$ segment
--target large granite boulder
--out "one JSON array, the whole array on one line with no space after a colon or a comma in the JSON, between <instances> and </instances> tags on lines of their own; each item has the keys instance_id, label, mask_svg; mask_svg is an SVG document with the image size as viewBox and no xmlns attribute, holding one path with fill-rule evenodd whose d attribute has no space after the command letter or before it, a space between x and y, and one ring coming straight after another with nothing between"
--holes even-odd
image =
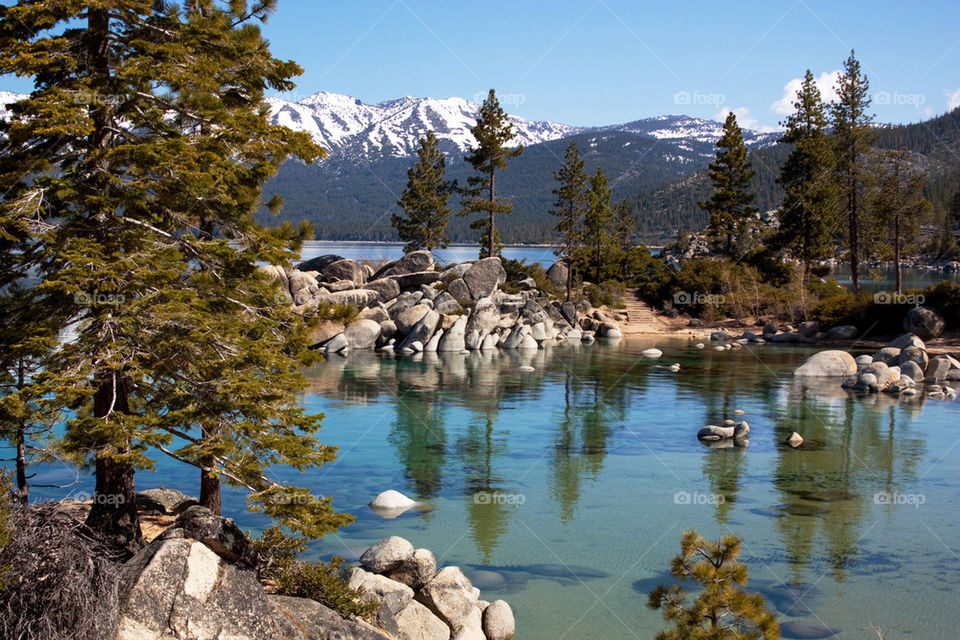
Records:
<instances>
[{"instance_id":1,"label":"large granite boulder","mask_svg":"<svg viewBox=\"0 0 960 640\"><path fill-rule=\"evenodd\" d=\"M376 617L383 627L391 627L396 615L413 599L414 591L408 586L390 579L384 576L369 572L359 568L355 567L350 569L346 577L348 586L353 589L364 589L364 600L374 600L385 605L389 613L383 612Z\"/></svg>"},{"instance_id":2,"label":"large granite boulder","mask_svg":"<svg viewBox=\"0 0 960 640\"><path fill-rule=\"evenodd\" d=\"M422 350L422 345L427 344L438 327L440 320L440 314L433 310L429 310L411 329L404 341L399 345L398 349L402 349L410 347L415 343L420 343L421 347L416 350Z\"/></svg>"},{"instance_id":3,"label":"large granite boulder","mask_svg":"<svg viewBox=\"0 0 960 640\"><path fill-rule=\"evenodd\" d=\"M439 293L433 301L434 309L440 313L446 315L458 315L463 313L463 307L447 290Z\"/></svg>"},{"instance_id":4,"label":"large granite boulder","mask_svg":"<svg viewBox=\"0 0 960 640\"><path fill-rule=\"evenodd\" d=\"M482 617L482 627L487 640L511 640L515 633L515 622L513 613L509 604L502 600L498 600L491 603L484 609Z\"/></svg>"},{"instance_id":5,"label":"large granite boulder","mask_svg":"<svg viewBox=\"0 0 960 640\"><path fill-rule=\"evenodd\" d=\"M414 600L395 616L395 621L402 638L406 640L449 640L451 635L450 628L424 605Z\"/></svg>"},{"instance_id":6,"label":"large granite boulder","mask_svg":"<svg viewBox=\"0 0 960 640\"><path fill-rule=\"evenodd\" d=\"M556 261L547 271L547 276L551 284L558 289L566 291L566 289L569 269L563 261Z\"/></svg>"},{"instance_id":7,"label":"large granite boulder","mask_svg":"<svg viewBox=\"0 0 960 640\"><path fill-rule=\"evenodd\" d=\"M380 335L381 329L380 325L377 321L370 319L359 319L346 327L345 331L343 332L348 344L351 349L370 349L375 346Z\"/></svg>"},{"instance_id":8,"label":"large granite boulder","mask_svg":"<svg viewBox=\"0 0 960 640\"><path fill-rule=\"evenodd\" d=\"M943 332L945 328L945 322L942 316L936 311L928 307L919 306L909 310L904 318L903 325L904 330L915 334L921 339L926 340L939 337Z\"/></svg>"},{"instance_id":9,"label":"large granite boulder","mask_svg":"<svg viewBox=\"0 0 960 640\"><path fill-rule=\"evenodd\" d=\"M259 267L259 269L268 279L272 283L278 286L282 291L287 292L289 291L289 280L286 270L281 267L276 265L269 264Z\"/></svg>"},{"instance_id":10,"label":"large granite boulder","mask_svg":"<svg viewBox=\"0 0 960 640\"><path fill-rule=\"evenodd\" d=\"M945 356L936 356L930 360L925 372L925 379L935 382L941 382L945 380L948 372L951 368L951 363L949 358Z\"/></svg>"},{"instance_id":11,"label":"large granite boulder","mask_svg":"<svg viewBox=\"0 0 960 640\"><path fill-rule=\"evenodd\" d=\"M416 600L423 604L433 613L446 623L455 637L459 634L463 634L465 638L477 637L473 632L479 633L479 640L483 639L480 614L476 605L478 597L471 584L458 567L451 566L441 569L415 596Z\"/></svg>"},{"instance_id":12,"label":"large granite boulder","mask_svg":"<svg viewBox=\"0 0 960 640\"><path fill-rule=\"evenodd\" d=\"M346 326L345 323L335 320L321 320L311 331L308 341L311 347L323 344L327 342L335 336L343 332Z\"/></svg>"},{"instance_id":13,"label":"large granite boulder","mask_svg":"<svg viewBox=\"0 0 960 640\"><path fill-rule=\"evenodd\" d=\"M395 279L391 278L380 278L380 279L369 281L364 286L365 289L377 291L382 302L386 302L395 298L400 294L400 287Z\"/></svg>"},{"instance_id":14,"label":"large granite boulder","mask_svg":"<svg viewBox=\"0 0 960 640\"><path fill-rule=\"evenodd\" d=\"M912 333L907 333L900 336L887 344L886 346L903 350L910 346L917 347L922 350L926 350L925 342Z\"/></svg>"},{"instance_id":15,"label":"large granite boulder","mask_svg":"<svg viewBox=\"0 0 960 640\"><path fill-rule=\"evenodd\" d=\"M399 332L403 335L408 335L413 328L431 309L431 305L427 304L419 304L409 308L393 317Z\"/></svg>"},{"instance_id":16,"label":"large granite boulder","mask_svg":"<svg viewBox=\"0 0 960 640\"><path fill-rule=\"evenodd\" d=\"M283 640L395 640L392 636L362 621L343 617L337 612L311 599L282 596L266 596L287 626ZM244 636L239 636L228 640L240 640ZM226 636L216 640L227 640ZM257 637L249 640L259 640Z\"/></svg>"},{"instance_id":17,"label":"large granite boulder","mask_svg":"<svg viewBox=\"0 0 960 640\"><path fill-rule=\"evenodd\" d=\"M465 281L461 278L456 278L447 284L446 290L453 298L459 302L465 302L471 300L471 295L470 290Z\"/></svg>"},{"instance_id":18,"label":"large granite boulder","mask_svg":"<svg viewBox=\"0 0 960 640\"><path fill-rule=\"evenodd\" d=\"M396 280L399 287L403 290L412 289L433 283L440 280L441 274L435 271L424 271L401 275L389 276Z\"/></svg>"},{"instance_id":19,"label":"large granite boulder","mask_svg":"<svg viewBox=\"0 0 960 640\"><path fill-rule=\"evenodd\" d=\"M465 341L466 329L468 318L467 316L460 316L449 329L445 331L438 344L438 351L445 352L458 352L463 351L466 347Z\"/></svg>"},{"instance_id":20,"label":"large granite boulder","mask_svg":"<svg viewBox=\"0 0 960 640\"><path fill-rule=\"evenodd\" d=\"M366 550L360 558L360 562L363 567L375 573L381 573L401 567L404 563L413 558L414 552L413 545L404 538L397 536L392 536L378 542Z\"/></svg>"},{"instance_id":21,"label":"large granite boulder","mask_svg":"<svg viewBox=\"0 0 960 640\"><path fill-rule=\"evenodd\" d=\"M387 307L390 318L396 321L399 315L420 303L423 298L422 292L418 291L413 291L400 293Z\"/></svg>"},{"instance_id":22,"label":"large granite boulder","mask_svg":"<svg viewBox=\"0 0 960 640\"><path fill-rule=\"evenodd\" d=\"M354 289L345 291L333 292L323 296L324 300L332 304L343 305L352 305L359 310L365 308L381 299L378 291L363 289Z\"/></svg>"},{"instance_id":23,"label":"large granite boulder","mask_svg":"<svg viewBox=\"0 0 960 640\"><path fill-rule=\"evenodd\" d=\"M882 362L886 364L893 364L898 362L901 353L901 349L887 346L876 352L872 357L874 362Z\"/></svg>"},{"instance_id":24,"label":"large granite boulder","mask_svg":"<svg viewBox=\"0 0 960 640\"><path fill-rule=\"evenodd\" d=\"M252 567L257 566L258 557L251 542L233 520L214 515L207 508L197 505L186 509L168 530L161 535L161 539L186 538L201 542L218 555L230 562L240 562Z\"/></svg>"},{"instance_id":25,"label":"large granite boulder","mask_svg":"<svg viewBox=\"0 0 960 640\"><path fill-rule=\"evenodd\" d=\"M296 269L303 272L314 271L322 273L330 264L345 259L341 256L332 254L328 254L319 256L303 262L298 265Z\"/></svg>"},{"instance_id":26,"label":"large granite boulder","mask_svg":"<svg viewBox=\"0 0 960 640\"><path fill-rule=\"evenodd\" d=\"M389 262L373 274L373 279L396 275L405 275L419 272L432 271L434 267L434 260L431 252L427 250L411 251L397 261Z\"/></svg>"},{"instance_id":27,"label":"large granite boulder","mask_svg":"<svg viewBox=\"0 0 960 640\"><path fill-rule=\"evenodd\" d=\"M471 297L475 300L490 296L506 279L506 274L499 257L490 257L475 262L463 275L463 279L469 289Z\"/></svg>"},{"instance_id":28,"label":"large granite boulder","mask_svg":"<svg viewBox=\"0 0 960 640\"><path fill-rule=\"evenodd\" d=\"M163 640L170 639L215 640L226 638L241 640L281 640L289 637L275 609L268 600L255 570L242 564L231 564L202 542L182 537L156 540L136 554L124 567L121 599L122 605L115 640Z\"/></svg>"},{"instance_id":29,"label":"large granite boulder","mask_svg":"<svg viewBox=\"0 0 960 640\"><path fill-rule=\"evenodd\" d=\"M296 270L292 270L289 275L289 285L292 302L296 305L302 305L314 298L320 290L317 280L312 275Z\"/></svg>"},{"instance_id":30,"label":"large granite boulder","mask_svg":"<svg viewBox=\"0 0 960 640\"><path fill-rule=\"evenodd\" d=\"M405 560L397 567L387 571L385 575L391 579L406 585L416 591L420 589L433 578L437 569L437 564L435 556L430 550L421 548L414 550L412 556Z\"/></svg>"},{"instance_id":31,"label":"large granite boulder","mask_svg":"<svg viewBox=\"0 0 960 640\"><path fill-rule=\"evenodd\" d=\"M857 371L857 364L853 356L846 352L838 350L825 350L817 353L812 356L794 372L794 376L827 377L844 377L854 375Z\"/></svg>"},{"instance_id":32,"label":"large granite boulder","mask_svg":"<svg viewBox=\"0 0 960 640\"><path fill-rule=\"evenodd\" d=\"M500 319L500 311L496 304L488 296L478 300L468 318L465 330L465 343L467 349L474 350L479 348L483 340L492 330L496 328Z\"/></svg>"},{"instance_id":33,"label":"large granite boulder","mask_svg":"<svg viewBox=\"0 0 960 640\"><path fill-rule=\"evenodd\" d=\"M136 502L138 509L156 512L169 515L174 514L179 514L191 506L198 506L199 502L174 489L161 488L151 489L136 493Z\"/></svg>"},{"instance_id":34,"label":"large granite boulder","mask_svg":"<svg viewBox=\"0 0 960 640\"><path fill-rule=\"evenodd\" d=\"M857 337L858 333L859 333L857 327L852 325L840 325L831 328L823 334L823 340L851 340Z\"/></svg>"},{"instance_id":35,"label":"large granite boulder","mask_svg":"<svg viewBox=\"0 0 960 640\"><path fill-rule=\"evenodd\" d=\"M341 259L328 265L321 271L324 281L332 282L344 280L352 282L357 285L361 284L365 281L366 275L361 265L354 260L350 259Z\"/></svg>"},{"instance_id":36,"label":"large granite boulder","mask_svg":"<svg viewBox=\"0 0 960 640\"><path fill-rule=\"evenodd\" d=\"M391 319L385 307L381 305L375 305L367 308L359 312L356 319L369 319L381 324Z\"/></svg>"}]
</instances>

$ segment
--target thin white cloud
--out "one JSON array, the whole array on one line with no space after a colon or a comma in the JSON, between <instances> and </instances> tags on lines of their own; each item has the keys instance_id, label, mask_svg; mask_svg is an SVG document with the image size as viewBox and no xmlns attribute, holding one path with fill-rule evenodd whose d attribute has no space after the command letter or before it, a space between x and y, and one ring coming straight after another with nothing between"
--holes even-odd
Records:
<instances>
[{"instance_id":1,"label":"thin white cloud","mask_svg":"<svg viewBox=\"0 0 960 640\"><path fill-rule=\"evenodd\" d=\"M717 121L724 122L731 110L735 115L739 126L743 129L747 129L762 132L773 132L778 130L776 128L765 125L761 125L757 119L750 115L749 109L745 107L733 108L735 109L724 108L712 117Z\"/></svg>"},{"instance_id":2,"label":"thin white cloud","mask_svg":"<svg viewBox=\"0 0 960 640\"><path fill-rule=\"evenodd\" d=\"M952 91L950 90L945 90L944 92L947 97L947 106L948 110L952 110L960 106L960 88Z\"/></svg>"},{"instance_id":3,"label":"thin white cloud","mask_svg":"<svg viewBox=\"0 0 960 640\"><path fill-rule=\"evenodd\" d=\"M798 92L802 87L803 78L795 78L787 83L784 88L782 97L771 105L771 110L778 115L788 115L794 112L793 104L796 100ZM835 86L840 75L840 69L832 72L823 72L815 80L824 102L834 101L837 97Z\"/></svg>"}]
</instances>

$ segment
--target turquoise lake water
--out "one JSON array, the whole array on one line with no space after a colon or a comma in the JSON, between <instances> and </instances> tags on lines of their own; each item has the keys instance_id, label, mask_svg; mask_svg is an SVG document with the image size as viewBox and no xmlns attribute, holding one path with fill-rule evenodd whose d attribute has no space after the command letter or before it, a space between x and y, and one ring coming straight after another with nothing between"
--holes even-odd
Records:
<instances>
[{"instance_id":1,"label":"turquoise lake water","mask_svg":"<svg viewBox=\"0 0 960 640\"><path fill-rule=\"evenodd\" d=\"M812 637L814 624L838 629L837 639L876 637L867 626L898 627L888 638L955 639L960 618L960 407L956 402L928 401L901 405L885 397L850 398L835 380L812 388L799 385L791 374L811 350L771 345L721 352L695 349L683 339L627 339L616 344L560 345L531 353L501 352L394 358L359 351L324 362L308 371L310 386L302 395L303 406L326 415L321 440L340 447L338 462L307 474L278 469L277 475L334 498L337 507L357 515L357 523L312 545L311 555L356 557L358 550L383 537L398 534L434 551L442 565L456 564L472 572L486 599L506 598L516 611L519 639L651 638L663 625L658 613L645 608L646 593L665 577L683 530L692 528L711 538L731 531L744 538L742 557L750 566L750 587L766 594L784 626L784 637ZM737 417L737 409L752 426L749 448L708 449L694 436L701 425ZM375 495L391 487L435 507L430 513L409 512L391 521L380 518L365 506ZM138 487L173 486L195 494L196 472L162 460L156 472L138 474ZM258 530L265 524L259 516L244 513L241 494L228 490L223 507L245 528ZM665 351L660 363L681 363L676 374L638 355L653 344ZM780 444L794 430L808 440L799 451ZM47 469L36 482L65 477L63 470ZM518 372L525 363L537 369L532 375Z\"/></svg>"}]
</instances>

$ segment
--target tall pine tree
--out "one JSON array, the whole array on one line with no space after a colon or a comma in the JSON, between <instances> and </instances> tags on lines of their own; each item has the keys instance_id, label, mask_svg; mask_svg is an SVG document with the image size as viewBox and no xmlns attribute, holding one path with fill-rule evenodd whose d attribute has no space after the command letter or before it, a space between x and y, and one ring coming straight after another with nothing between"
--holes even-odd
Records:
<instances>
[{"instance_id":1,"label":"tall pine tree","mask_svg":"<svg viewBox=\"0 0 960 640\"><path fill-rule=\"evenodd\" d=\"M414 167L408 171L408 180L407 185L398 203L405 215L392 214L392 223L401 239L407 243L404 250L408 252L424 248L431 250L447 246L446 229L451 211L447 204L450 196L455 188L455 184L445 179L445 159L438 147L438 143L433 131L428 131L425 137L421 139L418 151L418 160Z\"/></svg>"},{"instance_id":2,"label":"tall pine tree","mask_svg":"<svg viewBox=\"0 0 960 640\"><path fill-rule=\"evenodd\" d=\"M844 63L844 72L838 79L836 90L839 98L830 107L833 132L834 152L836 161L834 178L842 211L846 217L848 246L853 288L859 302L862 290L859 271L860 265L861 242L864 232L865 221L861 215L864 193L868 186L867 167L872 146L877 137L872 125L872 117L868 112L871 101L868 94L869 84L852 50L850 55Z\"/></svg>"},{"instance_id":3,"label":"tall pine tree","mask_svg":"<svg viewBox=\"0 0 960 640\"><path fill-rule=\"evenodd\" d=\"M912 162L906 153L900 150L892 150L879 155L874 172L876 179L876 187L871 195L872 205L877 230L884 230L893 248L893 257L895 268L895 289L898 294L903 294L902 269L902 255L904 244L915 239L919 230L921 215L933 208L923 193L928 175Z\"/></svg>"},{"instance_id":4,"label":"tall pine tree","mask_svg":"<svg viewBox=\"0 0 960 640\"><path fill-rule=\"evenodd\" d=\"M558 197L550 213L557 217L556 231L560 244L554 253L567 264L566 299L570 300L572 296L573 273L578 253L581 249L585 213L587 205L586 188L588 178L584 172L584 164L577 149L575 141L570 141L561 168L553 173L553 177L560 184L551 192Z\"/></svg>"},{"instance_id":5,"label":"tall pine tree","mask_svg":"<svg viewBox=\"0 0 960 640\"><path fill-rule=\"evenodd\" d=\"M462 203L461 216L477 213L486 215L471 222L470 228L482 230L480 258L500 255L501 247L495 220L497 214L508 214L512 212L512 202L496 196L495 182L496 172L507 168L507 160L519 156L523 150L522 145L511 149L506 146L515 134L507 115L500 106L492 88L481 107L477 122L471 131L478 145L465 158L479 175L468 177L468 186L463 192L466 197Z\"/></svg>"},{"instance_id":6,"label":"tall pine tree","mask_svg":"<svg viewBox=\"0 0 960 640\"><path fill-rule=\"evenodd\" d=\"M323 153L307 136L268 123L264 90L291 90L299 66L273 58L256 23L267 18L276 2L194 0L183 5L142 0L79 1L25 0L0 8L1 73L31 76L36 87L28 98L15 104L0 146L0 187L8 194L0 207L4 230L1 241L20 258L2 263L4 284L38 274L30 319L46 308L57 308L59 326L75 325L75 336L46 358L36 380L52 410L70 410L63 446L95 468L95 498L87 524L133 547L140 536L135 497L135 470L153 467L155 450L198 468L205 502L217 508L220 478L250 490L250 508L260 510L309 535L321 535L351 519L333 512L328 498L310 499L306 490L276 482L265 471L274 463L305 469L331 460L335 452L315 439L320 420L297 407L294 392L305 384L298 367L306 360L308 324L292 313L257 267L258 262L288 265L307 228L263 230L254 221L263 185L292 154L310 162Z\"/></svg>"},{"instance_id":7,"label":"tall pine tree","mask_svg":"<svg viewBox=\"0 0 960 640\"><path fill-rule=\"evenodd\" d=\"M614 240L613 247L613 258L616 268L615 278L622 279L627 276L628 266L633 248L633 235L636 230L636 219L628 199L624 199L614 206L611 232Z\"/></svg>"},{"instance_id":8,"label":"tall pine tree","mask_svg":"<svg viewBox=\"0 0 960 640\"><path fill-rule=\"evenodd\" d=\"M756 208L752 205L755 195L749 191L749 182L754 173L747 159L747 150L734 113L730 112L725 120L722 137L718 141L715 161L709 165L708 171L714 190L709 200L698 205L710 214L708 233L715 249L728 257L739 258L746 249L745 239Z\"/></svg>"},{"instance_id":9,"label":"tall pine tree","mask_svg":"<svg viewBox=\"0 0 960 640\"><path fill-rule=\"evenodd\" d=\"M830 178L834 162L832 145L827 132L828 121L824 104L812 73L808 68L794 104L794 111L783 124L785 131L778 143L793 145L793 150L781 169L780 183L785 190L777 241L778 246L789 248L793 256L803 263L804 285L809 277L812 263L830 255L834 247L832 233L835 228L836 190Z\"/></svg>"},{"instance_id":10,"label":"tall pine tree","mask_svg":"<svg viewBox=\"0 0 960 640\"><path fill-rule=\"evenodd\" d=\"M610 262L604 258L610 239L610 226L614 213L611 203L612 190L609 186L607 178L598 166L596 173L590 177L586 197L587 207L584 218L583 234L584 238L583 255L584 269L591 268L595 279L595 283L599 284L603 278L604 268Z\"/></svg>"}]
</instances>

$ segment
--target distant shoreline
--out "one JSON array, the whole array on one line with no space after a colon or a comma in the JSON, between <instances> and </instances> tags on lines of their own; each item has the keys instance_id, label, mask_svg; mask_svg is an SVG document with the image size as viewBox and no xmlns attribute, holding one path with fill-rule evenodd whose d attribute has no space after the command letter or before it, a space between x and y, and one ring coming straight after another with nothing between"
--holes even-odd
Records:
<instances>
[{"instance_id":1,"label":"distant shoreline","mask_svg":"<svg viewBox=\"0 0 960 640\"><path fill-rule=\"evenodd\" d=\"M308 243L319 244L346 244L369 245L400 246L401 247L406 244L401 241L383 241L361 240L334 240L326 239L324 240L310 240L304 241L304 244ZM532 243L526 244L504 244L503 248L515 248L519 249L528 248L545 248L555 249L561 246L554 244ZM477 242L459 242L447 244L447 248L457 247L458 248L466 248L478 246ZM654 250L662 250L664 245L635 245L638 246L645 246L649 249Z\"/></svg>"}]
</instances>

